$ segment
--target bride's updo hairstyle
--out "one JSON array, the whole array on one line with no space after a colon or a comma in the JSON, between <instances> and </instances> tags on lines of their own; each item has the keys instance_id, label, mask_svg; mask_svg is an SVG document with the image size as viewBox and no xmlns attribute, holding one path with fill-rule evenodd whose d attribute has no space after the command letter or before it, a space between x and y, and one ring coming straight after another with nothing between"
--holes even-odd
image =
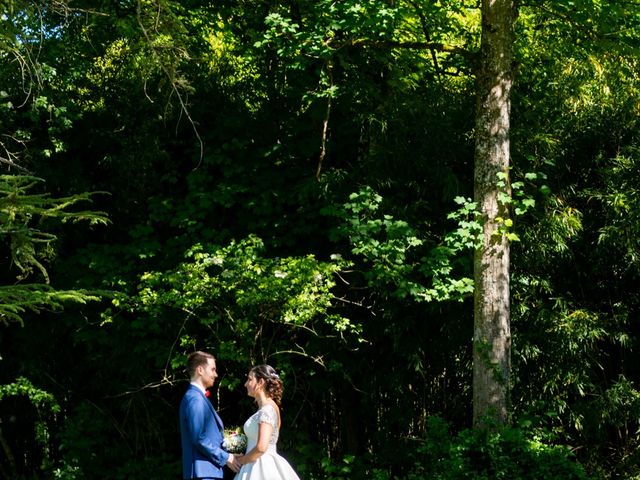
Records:
<instances>
[{"instance_id":1,"label":"bride's updo hairstyle","mask_svg":"<svg viewBox=\"0 0 640 480\"><path fill-rule=\"evenodd\" d=\"M264 387L266 395L274 401L280 407L283 391L283 383L274 368L268 365L259 365L252 368L249 373L254 375L255 378L264 380Z\"/></svg>"}]
</instances>

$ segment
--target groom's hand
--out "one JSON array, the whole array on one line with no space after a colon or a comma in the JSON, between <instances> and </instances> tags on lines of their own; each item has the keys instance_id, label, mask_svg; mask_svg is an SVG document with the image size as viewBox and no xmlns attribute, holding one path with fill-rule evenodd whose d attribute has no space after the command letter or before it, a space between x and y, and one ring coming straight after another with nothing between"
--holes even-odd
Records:
<instances>
[{"instance_id":1,"label":"groom's hand","mask_svg":"<svg viewBox=\"0 0 640 480\"><path fill-rule=\"evenodd\" d=\"M233 454L229 454L227 462L227 466L235 473L237 473L240 469L240 464L239 464L237 459Z\"/></svg>"}]
</instances>

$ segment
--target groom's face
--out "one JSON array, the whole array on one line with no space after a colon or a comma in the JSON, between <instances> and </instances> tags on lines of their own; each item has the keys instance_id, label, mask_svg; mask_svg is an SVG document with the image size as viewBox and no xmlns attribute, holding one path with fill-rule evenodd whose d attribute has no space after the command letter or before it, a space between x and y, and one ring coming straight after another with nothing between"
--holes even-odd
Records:
<instances>
[{"instance_id":1,"label":"groom's face","mask_svg":"<svg viewBox=\"0 0 640 480\"><path fill-rule=\"evenodd\" d=\"M217 377L216 361L212 359L208 359L207 364L202 366L201 375L203 384L205 388L211 388L214 384L215 380Z\"/></svg>"}]
</instances>

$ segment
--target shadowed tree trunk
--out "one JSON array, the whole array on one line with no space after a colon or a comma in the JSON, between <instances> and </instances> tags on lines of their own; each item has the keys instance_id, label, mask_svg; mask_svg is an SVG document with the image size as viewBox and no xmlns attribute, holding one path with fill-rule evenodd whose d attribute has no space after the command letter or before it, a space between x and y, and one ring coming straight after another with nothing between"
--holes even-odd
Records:
<instances>
[{"instance_id":1,"label":"shadowed tree trunk","mask_svg":"<svg viewBox=\"0 0 640 480\"><path fill-rule=\"evenodd\" d=\"M513 77L512 55L515 8L513 0L482 0L482 32L480 65L477 74L477 96L475 160L474 185L475 199L481 212L484 224L482 246L475 251L474 262L474 277L475 283L473 357L474 368L473 385L473 420L475 428L491 424L505 424L508 419L508 410L511 336L510 331L509 244L505 235L499 232L499 218L508 218L507 206L499 202L499 193L510 193L509 182L505 181L506 187L498 188L499 172L508 173L510 158L509 132L510 126L510 95Z\"/></svg>"}]
</instances>

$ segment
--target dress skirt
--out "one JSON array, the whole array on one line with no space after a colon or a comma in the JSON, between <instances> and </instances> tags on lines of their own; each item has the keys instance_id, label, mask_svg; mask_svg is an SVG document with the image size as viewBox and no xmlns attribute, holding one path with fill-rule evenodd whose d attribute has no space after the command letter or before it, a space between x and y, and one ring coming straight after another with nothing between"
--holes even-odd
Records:
<instances>
[{"instance_id":1,"label":"dress skirt","mask_svg":"<svg viewBox=\"0 0 640 480\"><path fill-rule=\"evenodd\" d=\"M235 480L299 480L298 476L285 458L276 453L265 452L256 462L243 465L241 469L236 475Z\"/></svg>"}]
</instances>

